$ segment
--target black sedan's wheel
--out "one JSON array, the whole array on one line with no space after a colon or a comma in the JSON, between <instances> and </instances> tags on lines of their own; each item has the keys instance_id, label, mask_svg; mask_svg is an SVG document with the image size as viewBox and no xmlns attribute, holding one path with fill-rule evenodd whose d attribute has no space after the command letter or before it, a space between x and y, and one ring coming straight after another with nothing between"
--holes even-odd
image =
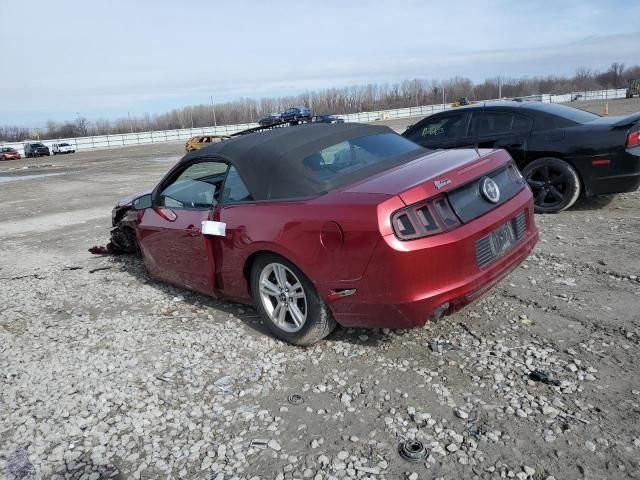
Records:
<instances>
[{"instance_id":1,"label":"black sedan's wheel","mask_svg":"<svg viewBox=\"0 0 640 480\"><path fill-rule=\"evenodd\" d=\"M280 256L273 254L259 256L252 265L251 274L251 290L257 309L271 331L278 337L290 343L297 345L310 345L324 338L335 328L336 324L326 304L318 295L311 281L293 264Z\"/></svg>"},{"instance_id":2,"label":"black sedan's wheel","mask_svg":"<svg viewBox=\"0 0 640 480\"><path fill-rule=\"evenodd\" d=\"M526 165L523 171L523 175L533 192L535 208L536 213L554 213L562 211L572 206L579 197L581 189L580 180L576 171L570 164L557 158L548 157L538 159Z\"/></svg>"}]
</instances>

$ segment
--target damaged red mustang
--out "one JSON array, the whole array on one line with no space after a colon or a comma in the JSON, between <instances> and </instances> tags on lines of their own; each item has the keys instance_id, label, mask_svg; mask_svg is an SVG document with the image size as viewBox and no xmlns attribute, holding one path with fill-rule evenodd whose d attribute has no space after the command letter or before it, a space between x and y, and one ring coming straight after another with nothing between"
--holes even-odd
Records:
<instances>
[{"instance_id":1,"label":"damaged red mustang","mask_svg":"<svg viewBox=\"0 0 640 480\"><path fill-rule=\"evenodd\" d=\"M164 281L210 295L254 305L272 332L278 337L297 345L309 345L327 336L336 325L401 328L422 326L431 317L451 313L485 293L525 259L539 239L533 216L532 194L508 154L502 150L469 150L429 151L383 127L357 124L310 124L239 136L186 155L151 192L124 200L114 208L111 241L106 250L111 253L140 253L150 274Z\"/></svg>"}]
</instances>

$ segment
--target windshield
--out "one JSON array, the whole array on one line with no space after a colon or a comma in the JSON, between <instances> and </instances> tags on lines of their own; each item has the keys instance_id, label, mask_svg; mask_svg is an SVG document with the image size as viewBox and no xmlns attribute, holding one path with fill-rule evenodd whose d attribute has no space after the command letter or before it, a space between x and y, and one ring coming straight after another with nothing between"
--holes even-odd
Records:
<instances>
[{"instance_id":1,"label":"windshield","mask_svg":"<svg viewBox=\"0 0 640 480\"><path fill-rule=\"evenodd\" d=\"M35 148L44 148L44 145L40 143L35 143L30 145L32 146L30 147Z\"/></svg>"},{"instance_id":2,"label":"windshield","mask_svg":"<svg viewBox=\"0 0 640 480\"><path fill-rule=\"evenodd\" d=\"M62 147L67 146L71 146L67 143L60 143L59 146Z\"/></svg>"},{"instance_id":3,"label":"windshield","mask_svg":"<svg viewBox=\"0 0 640 480\"><path fill-rule=\"evenodd\" d=\"M556 104L546 103L535 103L527 106L553 115L555 115L579 124L588 123L601 117L593 113L574 108Z\"/></svg>"},{"instance_id":4,"label":"windshield","mask_svg":"<svg viewBox=\"0 0 640 480\"><path fill-rule=\"evenodd\" d=\"M350 181L356 181L378 172L391 168L397 165L400 158L404 159L405 155L424 150L420 146L394 133L384 133L386 134L370 135L352 139L330 146L304 158L302 162L308 174L326 185L327 189L346 184Z\"/></svg>"}]
</instances>

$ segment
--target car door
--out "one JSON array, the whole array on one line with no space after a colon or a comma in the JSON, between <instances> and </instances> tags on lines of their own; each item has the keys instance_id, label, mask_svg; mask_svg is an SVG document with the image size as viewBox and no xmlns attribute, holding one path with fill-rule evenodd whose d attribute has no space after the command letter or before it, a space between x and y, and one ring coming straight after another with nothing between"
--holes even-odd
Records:
<instances>
[{"instance_id":1,"label":"car door","mask_svg":"<svg viewBox=\"0 0 640 480\"><path fill-rule=\"evenodd\" d=\"M477 111L472 113L469 124L469 136L478 148L499 148L506 149L518 164L525 160L526 145L526 141L532 126L533 122L527 117L504 112L484 111Z\"/></svg>"},{"instance_id":2,"label":"car door","mask_svg":"<svg viewBox=\"0 0 640 480\"><path fill-rule=\"evenodd\" d=\"M450 113L440 114L428 117L410 128L403 136L425 147L433 149L450 148L460 148L474 145L468 138L466 134L469 114L466 112L452 112Z\"/></svg>"},{"instance_id":3,"label":"car door","mask_svg":"<svg viewBox=\"0 0 640 480\"><path fill-rule=\"evenodd\" d=\"M145 264L153 275L172 283L205 293L212 293L215 288L214 273L213 237L202 233L203 222L213 220L214 211L228 167L225 162L199 159L195 159L175 168L155 189L152 195L152 206L143 211L138 226L138 237Z\"/></svg>"}]
</instances>

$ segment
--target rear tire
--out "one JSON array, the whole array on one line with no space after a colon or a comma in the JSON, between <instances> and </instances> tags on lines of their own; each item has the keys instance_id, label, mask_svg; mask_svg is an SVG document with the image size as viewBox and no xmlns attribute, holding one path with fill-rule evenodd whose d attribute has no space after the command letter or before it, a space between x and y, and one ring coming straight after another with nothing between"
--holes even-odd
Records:
<instances>
[{"instance_id":1,"label":"rear tire","mask_svg":"<svg viewBox=\"0 0 640 480\"><path fill-rule=\"evenodd\" d=\"M533 161L525 166L522 173L533 192L535 213L556 213L570 208L577 200L581 192L581 183L578 174L570 164L560 159L551 157L545 157Z\"/></svg>"},{"instance_id":2,"label":"rear tire","mask_svg":"<svg viewBox=\"0 0 640 480\"><path fill-rule=\"evenodd\" d=\"M336 322L326 304L318 294L312 282L306 277L302 271L289 261L276 254L265 254L260 256L253 262L250 275L251 292L257 309L265 323L275 336L292 344L302 346L310 345L321 340L331 333L336 328Z\"/></svg>"}]
</instances>

